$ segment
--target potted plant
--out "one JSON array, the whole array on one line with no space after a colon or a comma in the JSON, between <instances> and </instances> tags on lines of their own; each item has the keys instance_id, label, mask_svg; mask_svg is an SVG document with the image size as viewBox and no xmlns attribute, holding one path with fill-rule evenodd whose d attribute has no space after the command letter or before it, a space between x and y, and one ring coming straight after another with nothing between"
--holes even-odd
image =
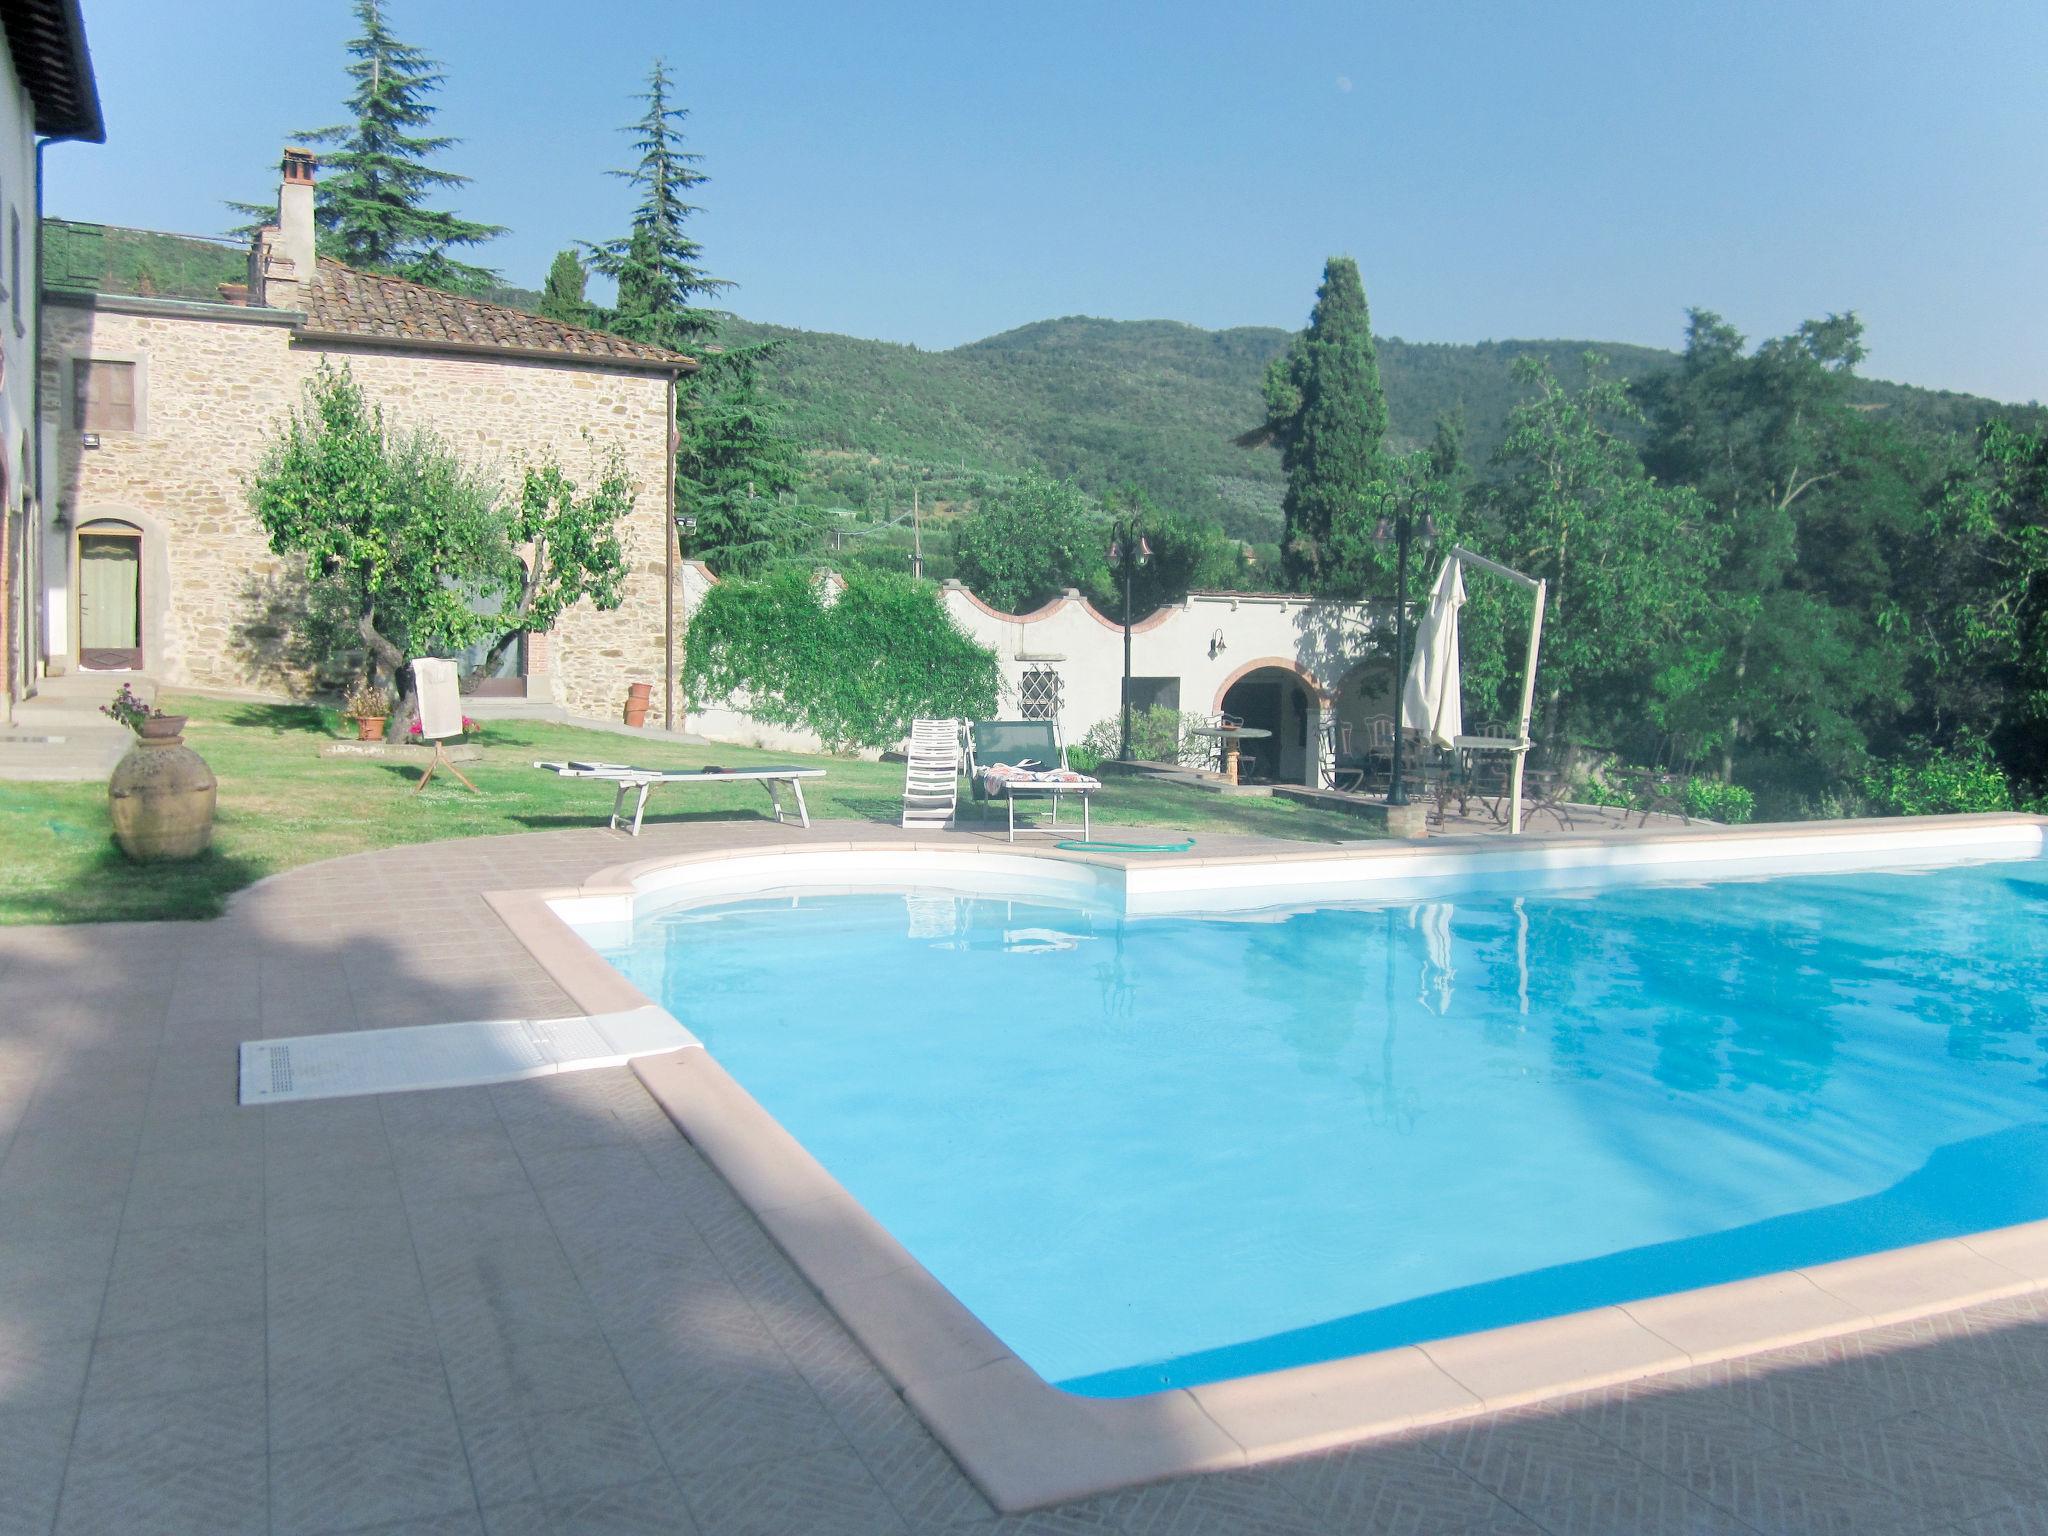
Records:
<instances>
[{"instance_id":1,"label":"potted plant","mask_svg":"<svg viewBox=\"0 0 2048 1536\"><path fill-rule=\"evenodd\" d=\"M133 690L131 685L124 683L112 701L101 708L101 712L134 732L139 738L153 741L178 740L189 717L168 715L144 702Z\"/></svg>"},{"instance_id":2,"label":"potted plant","mask_svg":"<svg viewBox=\"0 0 2048 1536\"><path fill-rule=\"evenodd\" d=\"M116 842L129 858L142 862L191 858L204 851L210 841L217 794L217 780L203 758L183 744L182 733L187 717L169 715L146 704L126 683L102 712L134 731L138 741L114 769L108 785L110 815Z\"/></svg>"},{"instance_id":3,"label":"potted plant","mask_svg":"<svg viewBox=\"0 0 2048 1536\"><path fill-rule=\"evenodd\" d=\"M391 710L388 696L365 677L351 687L343 700L343 711L346 717L354 721L358 730L358 741L383 741Z\"/></svg>"}]
</instances>

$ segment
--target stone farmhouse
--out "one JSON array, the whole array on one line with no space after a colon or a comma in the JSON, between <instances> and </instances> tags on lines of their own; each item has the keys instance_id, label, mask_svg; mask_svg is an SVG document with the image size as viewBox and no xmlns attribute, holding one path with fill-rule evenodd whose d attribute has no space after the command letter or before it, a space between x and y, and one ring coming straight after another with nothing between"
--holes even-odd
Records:
<instances>
[{"instance_id":1,"label":"stone farmhouse","mask_svg":"<svg viewBox=\"0 0 2048 1536\"><path fill-rule=\"evenodd\" d=\"M503 472L510 486L530 460L549 456L582 481L605 450L619 449L635 487L635 506L622 532L630 567L622 606L609 613L578 603L545 635L533 636L482 690L531 697L588 716L617 716L632 682L662 683L672 650L667 595L674 571L669 437L677 378L697 365L683 355L343 265L314 253L314 157L302 150L285 151L278 224L260 231L248 255L247 281L198 298L48 288L42 366L43 421L54 445L43 568L45 666L54 674L70 669L145 670L162 684L277 692L299 684L280 646L279 604L288 602L292 575L247 507L246 481L319 363L344 364L396 427L428 426L471 465Z\"/></svg>"}]
</instances>

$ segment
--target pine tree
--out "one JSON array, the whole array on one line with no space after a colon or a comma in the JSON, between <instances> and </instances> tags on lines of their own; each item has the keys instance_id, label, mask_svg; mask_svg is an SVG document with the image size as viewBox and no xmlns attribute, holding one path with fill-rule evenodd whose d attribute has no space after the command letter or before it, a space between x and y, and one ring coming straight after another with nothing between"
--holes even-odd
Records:
<instances>
[{"instance_id":1,"label":"pine tree","mask_svg":"<svg viewBox=\"0 0 2048 1536\"><path fill-rule=\"evenodd\" d=\"M355 11L363 31L346 46L354 61L346 69L355 84L348 101L354 122L298 134L302 141L330 147L316 194L316 221L322 252L360 269L383 272L457 292L475 292L498 281L498 273L458 259L451 252L493 239L505 230L423 206L428 195L466 185L469 178L430 166L427 161L460 141L451 137L421 133L436 111L427 98L445 81L438 62L395 37L385 25L381 0L357 0ZM275 205L231 204L232 208L262 223L275 219Z\"/></svg>"},{"instance_id":2,"label":"pine tree","mask_svg":"<svg viewBox=\"0 0 2048 1536\"><path fill-rule=\"evenodd\" d=\"M586 298L586 271L574 250L565 250L558 253L550 266L538 310L543 316L568 324L587 326L593 322L593 308Z\"/></svg>"},{"instance_id":3,"label":"pine tree","mask_svg":"<svg viewBox=\"0 0 2048 1536\"><path fill-rule=\"evenodd\" d=\"M701 246L686 231L692 189L706 181L696 154L685 149L681 126L688 112L673 105L674 79L658 59L650 71L641 117L626 128L640 157L633 168L611 172L636 187L641 195L626 236L583 246L589 267L617 282L616 302L594 318L603 329L633 340L697 355L700 367L678 382L677 493L679 510L697 519L687 549L722 575L752 571L815 541L817 529L790 500L799 465L799 450L783 429L779 406L767 389L761 367L777 344L759 343L727 349L714 344L722 316L695 303L733 286L704 272Z\"/></svg>"},{"instance_id":4,"label":"pine tree","mask_svg":"<svg viewBox=\"0 0 2048 1536\"><path fill-rule=\"evenodd\" d=\"M707 274L701 266L702 248L684 229L690 215L700 210L687 200L692 189L708 179L696 167L701 157L684 149L681 127L688 111L671 105L674 81L659 59L650 72L647 90L637 98L646 104L641 117L622 131L632 134L639 159L633 168L611 172L640 190L640 197L627 236L584 246L591 268L617 282L617 302L605 317L605 329L628 338L678 350L716 333L717 314L694 303L732 286Z\"/></svg>"},{"instance_id":5,"label":"pine tree","mask_svg":"<svg viewBox=\"0 0 2048 1536\"><path fill-rule=\"evenodd\" d=\"M1334 534L1360 516L1366 493L1376 479L1388 419L1364 291L1356 262L1346 256L1329 259L1308 328L1270 368L1265 383L1267 422L1238 440L1248 446L1270 443L1280 449L1288 483L1284 499L1283 568L1290 584L1315 592L1341 576L1330 554Z\"/></svg>"},{"instance_id":6,"label":"pine tree","mask_svg":"<svg viewBox=\"0 0 2048 1536\"><path fill-rule=\"evenodd\" d=\"M679 395L677 505L697 520L686 540L687 552L721 575L748 573L813 542L818 531L789 500L799 470L800 452L785 430L779 406L761 380L762 365L780 344L766 341L729 349L701 348L699 371L685 381Z\"/></svg>"}]
</instances>

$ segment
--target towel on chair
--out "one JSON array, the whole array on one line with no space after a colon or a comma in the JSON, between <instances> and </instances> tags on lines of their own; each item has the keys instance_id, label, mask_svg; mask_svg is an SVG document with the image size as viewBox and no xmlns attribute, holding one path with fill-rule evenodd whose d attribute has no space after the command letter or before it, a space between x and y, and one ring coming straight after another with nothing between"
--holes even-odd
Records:
<instances>
[{"instance_id":1,"label":"towel on chair","mask_svg":"<svg viewBox=\"0 0 2048 1536\"><path fill-rule=\"evenodd\" d=\"M1037 788L1067 789L1083 793L1099 789L1101 785L1099 780L1071 770L1041 768L1026 764L1013 765L997 763L982 767L980 771L985 795L994 795L1008 792L1012 788L1024 789Z\"/></svg>"}]
</instances>

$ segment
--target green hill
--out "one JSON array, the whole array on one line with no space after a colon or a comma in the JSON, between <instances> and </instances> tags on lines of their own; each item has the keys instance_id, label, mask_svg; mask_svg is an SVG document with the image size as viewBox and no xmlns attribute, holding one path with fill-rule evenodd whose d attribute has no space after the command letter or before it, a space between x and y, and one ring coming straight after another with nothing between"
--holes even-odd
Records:
<instances>
[{"instance_id":1,"label":"green hill","mask_svg":"<svg viewBox=\"0 0 2048 1536\"><path fill-rule=\"evenodd\" d=\"M1096 492L1134 481L1164 505L1215 521L1238 538L1271 542L1279 533L1282 478L1276 453L1238 449L1231 440L1260 418L1260 377L1290 337L1277 327L1209 331L1168 321L1126 322L1072 317L1036 323L946 351L733 320L729 340L782 339L774 377L812 461L806 499L873 512L907 506L912 482L923 486L927 504L972 496L985 481L1032 468L1071 478ZM1439 416L1461 416L1470 458L1483 464L1500 440L1508 410L1519 397L1509 367L1521 355L1543 356L1565 379L1578 380L1582 354L1597 350L1619 376L1640 378L1675 364L1676 353L1637 346L1565 340L1432 344L1385 338L1378 345L1395 447L1426 443ZM1937 431L1972 431L1998 404L1978 397L1864 380L1858 400Z\"/></svg>"},{"instance_id":2,"label":"green hill","mask_svg":"<svg viewBox=\"0 0 2048 1536\"><path fill-rule=\"evenodd\" d=\"M1065 476L1098 493L1133 481L1163 505L1219 524L1237 538L1272 543L1279 535L1282 482L1277 454L1237 448L1231 439L1259 420L1261 374L1290 338L1282 329L1254 327L1207 331L1182 323L1070 317L1039 322L945 351L731 319L726 340L782 339L772 376L809 459L802 499L851 513L846 532L878 551L907 543L908 528L876 528L908 511L914 486L936 518L1028 468ZM1483 465L1498 443L1517 392L1509 370L1516 357L1538 354L1567 380L1578 380L1582 353L1598 350L1621 377L1641 378L1674 364L1675 353L1651 348L1568 340L1433 344L1383 338L1378 346L1395 447L1426 443L1440 415L1462 417L1470 459ZM220 241L48 219L45 281L52 287L209 300L245 273L241 248ZM2001 406L1977 396L1859 380L1857 401L1927 431L1968 433ZM538 292L505 286L484 295L498 302L535 308Z\"/></svg>"}]
</instances>

